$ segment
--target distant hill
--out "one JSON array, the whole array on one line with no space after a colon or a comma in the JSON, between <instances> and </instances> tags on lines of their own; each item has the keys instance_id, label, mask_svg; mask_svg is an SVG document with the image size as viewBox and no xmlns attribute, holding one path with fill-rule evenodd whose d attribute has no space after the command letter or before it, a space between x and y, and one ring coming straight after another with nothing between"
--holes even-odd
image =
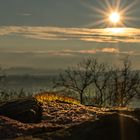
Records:
<instances>
[{"instance_id":1,"label":"distant hill","mask_svg":"<svg viewBox=\"0 0 140 140\"><path fill-rule=\"evenodd\" d=\"M25 67L10 67L12 68L4 69L3 70L6 75L55 75L59 74L59 73L64 71L64 69L41 69L37 68ZM139 72L140 74L140 70L136 70Z\"/></svg>"},{"instance_id":2,"label":"distant hill","mask_svg":"<svg viewBox=\"0 0 140 140\"><path fill-rule=\"evenodd\" d=\"M26 67L12 67L8 69L4 69L4 73L7 75L55 75L61 72L63 70L59 69L38 69Z\"/></svg>"}]
</instances>

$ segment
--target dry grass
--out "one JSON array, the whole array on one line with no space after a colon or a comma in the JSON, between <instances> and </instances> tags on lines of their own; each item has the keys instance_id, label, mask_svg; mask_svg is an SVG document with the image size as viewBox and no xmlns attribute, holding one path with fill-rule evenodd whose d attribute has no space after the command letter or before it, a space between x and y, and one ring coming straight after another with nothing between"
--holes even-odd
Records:
<instances>
[{"instance_id":1,"label":"dry grass","mask_svg":"<svg viewBox=\"0 0 140 140\"><path fill-rule=\"evenodd\" d=\"M79 101L71 97L61 96L63 95L58 95L57 93L53 92L44 92L46 93L41 93L35 96L35 97L38 101L42 103L46 102L57 101L67 103L79 105L81 103Z\"/></svg>"}]
</instances>

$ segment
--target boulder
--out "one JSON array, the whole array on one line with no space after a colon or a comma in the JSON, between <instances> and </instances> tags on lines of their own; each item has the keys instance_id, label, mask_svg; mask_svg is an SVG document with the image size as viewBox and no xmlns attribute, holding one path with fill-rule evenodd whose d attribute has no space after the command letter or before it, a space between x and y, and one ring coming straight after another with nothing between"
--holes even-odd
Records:
<instances>
[{"instance_id":1,"label":"boulder","mask_svg":"<svg viewBox=\"0 0 140 140\"><path fill-rule=\"evenodd\" d=\"M19 121L25 123L36 123L41 121L42 115L42 108L40 104L39 104L35 98L31 97L32 98L26 98L18 99L10 101L8 101L4 103L0 104L0 115L8 117Z\"/></svg>"},{"instance_id":2,"label":"boulder","mask_svg":"<svg viewBox=\"0 0 140 140\"><path fill-rule=\"evenodd\" d=\"M105 113L100 116L97 120L91 120L86 122L80 123L82 124L77 125L55 132L51 134L45 135L42 134L40 138L42 138L48 140L50 139L55 140L96 140L140 140L140 124L139 120L138 120L132 116L124 115L117 113L113 113L109 112L111 113Z\"/></svg>"}]
</instances>

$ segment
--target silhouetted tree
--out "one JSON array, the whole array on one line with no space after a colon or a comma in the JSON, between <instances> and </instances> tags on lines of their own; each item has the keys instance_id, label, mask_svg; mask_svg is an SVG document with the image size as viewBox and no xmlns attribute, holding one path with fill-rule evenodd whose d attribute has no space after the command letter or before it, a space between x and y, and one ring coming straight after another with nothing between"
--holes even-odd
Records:
<instances>
[{"instance_id":1,"label":"silhouetted tree","mask_svg":"<svg viewBox=\"0 0 140 140\"><path fill-rule=\"evenodd\" d=\"M92 75L92 77L93 85L96 90L96 103L100 106L102 106L107 100L108 99L107 94L108 91L107 90L110 78L110 69L109 65L108 65L104 63L99 63L95 58L94 63L92 63L91 69L93 77Z\"/></svg>"},{"instance_id":2,"label":"silhouetted tree","mask_svg":"<svg viewBox=\"0 0 140 140\"><path fill-rule=\"evenodd\" d=\"M139 89L140 81L140 77L138 72L131 69L131 62L127 59L129 58L125 58L124 60L123 58L123 63L121 68L115 68L112 73L112 78L110 82L112 83L112 87L113 97L112 102L113 100L114 105L121 106L126 106L133 98L134 97L140 92Z\"/></svg>"},{"instance_id":3,"label":"silhouetted tree","mask_svg":"<svg viewBox=\"0 0 140 140\"><path fill-rule=\"evenodd\" d=\"M113 67L108 65L104 63L99 63L96 59L92 58L88 59L86 59L80 63L75 67L68 68L65 72L59 75L58 81L55 82L55 87L62 87L67 90L78 93L80 98L81 103L83 103L83 96L87 89L92 88L93 89L92 96L94 99L94 104L101 106L109 105L112 106L126 106L140 91L140 86L139 88L140 82L140 77L138 72L131 69L131 64L128 58L124 59L122 65L123 63L122 67Z\"/></svg>"},{"instance_id":4,"label":"silhouetted tree","mask_svg":"<svg viewBox=\"0 0 140 140\"><path fill-rule=\"evenodd\" d=\"M94 61L94 58L93 60L91 59L87 59L85 60L80 63L75 67L68 68L64 73L59 75L58 81L55 82L55 87L63 87L68 90L73 91L79 94L80 98L80 102L83 103L83 95L86 90L88 87L93 81L93 75L91 69L91 67Z\"/></svg>"}]
</instances>

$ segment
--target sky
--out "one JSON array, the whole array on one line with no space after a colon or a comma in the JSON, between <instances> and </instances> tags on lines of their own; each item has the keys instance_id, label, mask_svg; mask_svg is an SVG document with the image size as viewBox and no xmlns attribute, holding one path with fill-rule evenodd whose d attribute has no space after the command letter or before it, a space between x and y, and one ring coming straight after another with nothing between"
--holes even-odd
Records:
<instances>
[{"instance_id":1,"label":"sky","mask_svg":"<svg viewBox=\"0 0 140 140\"><path fill-rule=\"evenodd\" d=\"M25 67L43 69L64 69L68 67L77 63L83 59L87 57L95 57L101 61L111 64L120 64L121 59L128 56L132 63L133 68L140 69L140 18L140 0L0 0L0 65L2 68L19 67ZM107 19L109 14L116 9L122 14L121 24L114 27Z\"/></svg>"}]
</instances>

